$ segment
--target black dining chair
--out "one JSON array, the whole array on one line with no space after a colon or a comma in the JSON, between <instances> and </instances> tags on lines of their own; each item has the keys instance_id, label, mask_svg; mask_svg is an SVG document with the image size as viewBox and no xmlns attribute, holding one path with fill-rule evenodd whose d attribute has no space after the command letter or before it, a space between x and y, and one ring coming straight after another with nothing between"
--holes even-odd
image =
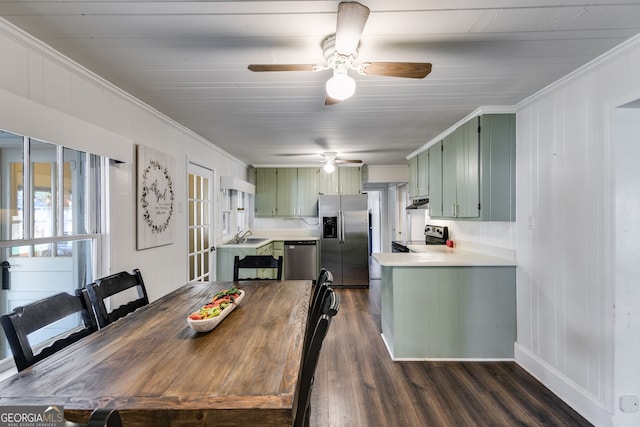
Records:
<instances>
[{"instance_id":1,"label":"black dining chair","mask_svg":"<svg viewBox=\"0 0 640 427\"><path fill-rule=\"evenodd\" d=\"M315 283L316 285L321 284L328 281L332 282L333 281L333 277L331 272L325 268L321 268L318 278Z\"/></svg>"},{"instance_id":2,"label":"black dining chair","mask_svg":"<svg viewBox=\"0 0 640 427\"><path fill-rule=\"evenodd\" d=\"M326 295L329 290L332 283L333 277L330 271L323 269L316 284L313 289L308 314L306 333L304 341L304 354L308 351L313 331L310 325L315 325L319 317L322 314L322 310Z\"/></svg>"},{"instance_id":3,"label":"black dining chair","mask_svg":"<svg viewBox=\"0 0 640 427\"><path fill-rule=\"evenodd\" d=\"M65 421L65 427L123 427L122 421L118 411L113 408L99 408L92 412L92 413L87 424L71 422L72 421Z\"/></svg>"},{"instance_id":4,"label":"black dining chair","mask_svg":"<svg viewBox=\"0 0 640 427\"><path fill-rule=\"evenodd\" d=\"M92 304L89 297L88 291L86 287L80 289L76 289L75 293L81 300L81 301L87 310L81 312L82 317L85 324L91 324L95 326L96 330L98 329L98 325L96 315Z\"/></svg>"},{"instance_id":5,"label":"black dining chair","mask_svg":"<svg viewBox=\"0 0 640 427\"><path fill-rule=\"evenodd\" d=\"M139 269L135 269L130 273L123 271L97 280L86 287L88 295L96 317L98 327L102 328L115 321L133 312L139 308L149 304L149 300L141 273ZM131 300L108 312L104 299L126 292L134 288L137 292L137 298Z\"/></svg>"},{"instance_id":6,"label":"black dining chair","mask_svg":"<svg viewBox=\"0 0 640 427\"><path fill-rule=\"evenodd\" d=\"M302 366L294 403L295 410L293 427L308 427L309 425L311 395L313 387L315 373L321 349L332 319L339 312L340 297L329 287L322 304L322 312L312 330L312 335L308 351L303 354Z\"/></svg>"},{"instance_id":7,"label":"black dining chair","mask_svg":"<svg viewBox=\"0 0 640 427\"><path fill-rule=\"evenodd\" d=\"M237 254L234 258L233 275L233 281L246 280L282 280L283 261L283 257L279 256L277 259L269 255L247 255L241 259ZM250 269L254 271L265 269L271 269L275 270L275 278L269 277L241 277L240 272L241 269Z\"/></svg>"},{"instance_id":8,"label":"black dining chair","mask_svg":"<svg viewBox=\"0 0 640 427\"><path fill-rule=\"evenodd\" d=\"M96 331L97 327L90 313L84 297L79 294L73 295L62 292L34 302L24 306L17 307L10 313L1 316L0 321L11 349L17 369L21 371L41 360L57 352ZM54 323L75 314L79 314L82 320L82 326L74 328L47 341L41 346L34 346L40 350L34 353L35 349L30 343L28 335Z\"/></svg>"},{"instance_id":9,"label":"black dining chair","mask_svg":"<svg viewBox=\"0 0 640 427\"><path fill-rule=\"evenodd\" d=\"M313 288L309 312L310 316L310 321L315 322L320 312L320 310L327 288L331 285L333 281L333 277L331 272L323 268L320 273L317 281Z\"/></svg>"}]
</instances>

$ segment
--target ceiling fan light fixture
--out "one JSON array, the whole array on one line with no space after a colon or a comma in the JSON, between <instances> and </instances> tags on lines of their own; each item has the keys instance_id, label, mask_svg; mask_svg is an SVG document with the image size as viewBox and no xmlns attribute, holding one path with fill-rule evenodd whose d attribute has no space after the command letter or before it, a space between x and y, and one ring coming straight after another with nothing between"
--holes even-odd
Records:
<instances>
[{"instance_id":1,"label":"ceiling fan light fixture","mask_svg":"<svg viewBox=\"0 0 640 427\"><path fill-rule=\"evenodd\" d=\"M333 77L328 80L326 84L326 91L328 96L334 99L341 101L349 98L353 96L355 92L356 86L355 80L346 73L337 72L337 69Z\"/></svg>"},{"instance_id":2,"label":"ceiling fan light fixture","mask_svg":"<svg viewBox=\"0 0 640 427\"><path fill-rule=\"evenodd\" d=\"M326 173L331 173L335 171L335 164L331 161L327 161L324 166L323 168Z\"/></svg>"}]
</instances>

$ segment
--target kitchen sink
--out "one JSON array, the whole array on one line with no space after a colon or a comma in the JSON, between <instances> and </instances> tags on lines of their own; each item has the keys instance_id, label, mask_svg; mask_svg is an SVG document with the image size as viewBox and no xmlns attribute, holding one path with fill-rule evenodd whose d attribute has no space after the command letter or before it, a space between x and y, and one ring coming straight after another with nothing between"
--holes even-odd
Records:
<instances>
[{"instance_id":1,"label":"kitchen sink","mask_svg":"<svg viewBox=\"0 0 640 427\"><path fill-rule=\"evenodd\" d=\"M232 240L226 243L227 244L232 245L245 244L249 245L250 244L257 244L269 240L269 238L268 238L249 237L251 238L245 238L239 241Z\"/></svg>"},{"instance_id":2,"label":"kitchen sink","mask_svg":"<svg viewBox=\"0 0 640 427\"><path fill-rule=\"evenodd\" d=\"M265 241L269 239L267 238L260 238L254 237L250 237L242 240L240 243L253 244L259 243Z\"/></svg>"}]
</instances>

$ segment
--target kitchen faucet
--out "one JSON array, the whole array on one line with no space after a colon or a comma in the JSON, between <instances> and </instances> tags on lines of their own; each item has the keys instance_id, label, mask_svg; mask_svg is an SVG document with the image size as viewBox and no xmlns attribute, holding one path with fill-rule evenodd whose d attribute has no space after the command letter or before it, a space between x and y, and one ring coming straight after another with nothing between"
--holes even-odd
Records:
<instances>
[{"instance_id":1,"label":"kitchen faucet","mask_svg":"<svg viewBox=\"0 0 640 427\"><path fill-rule=\"evenodd\" d=\"M253 234L251 232L250 230L245 231L247 232L242 233L242 230L235 235L233 240L235 244L241 243L244 238Z\"/></svg>"}]
</instances>

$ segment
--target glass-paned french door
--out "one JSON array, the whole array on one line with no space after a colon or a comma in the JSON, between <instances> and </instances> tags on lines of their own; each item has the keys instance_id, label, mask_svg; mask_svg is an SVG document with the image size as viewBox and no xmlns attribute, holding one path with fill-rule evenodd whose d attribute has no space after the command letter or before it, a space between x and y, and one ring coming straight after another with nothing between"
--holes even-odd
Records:
<instances>
[{"instance_id":1,"label":"glass-paned french door","mask_svg":"<svg viewBox=\"0 0 640 427\"><path fill-rule=\"evenodd\" d=\"M189 282L203 282L215 280L215 255L213 223L214 201L213 193L214 189L214 174L212 170L190 163L188 174L188 201L189 213L188 234L189 238L188 247Z\"/></svg>"}]
</instances>

